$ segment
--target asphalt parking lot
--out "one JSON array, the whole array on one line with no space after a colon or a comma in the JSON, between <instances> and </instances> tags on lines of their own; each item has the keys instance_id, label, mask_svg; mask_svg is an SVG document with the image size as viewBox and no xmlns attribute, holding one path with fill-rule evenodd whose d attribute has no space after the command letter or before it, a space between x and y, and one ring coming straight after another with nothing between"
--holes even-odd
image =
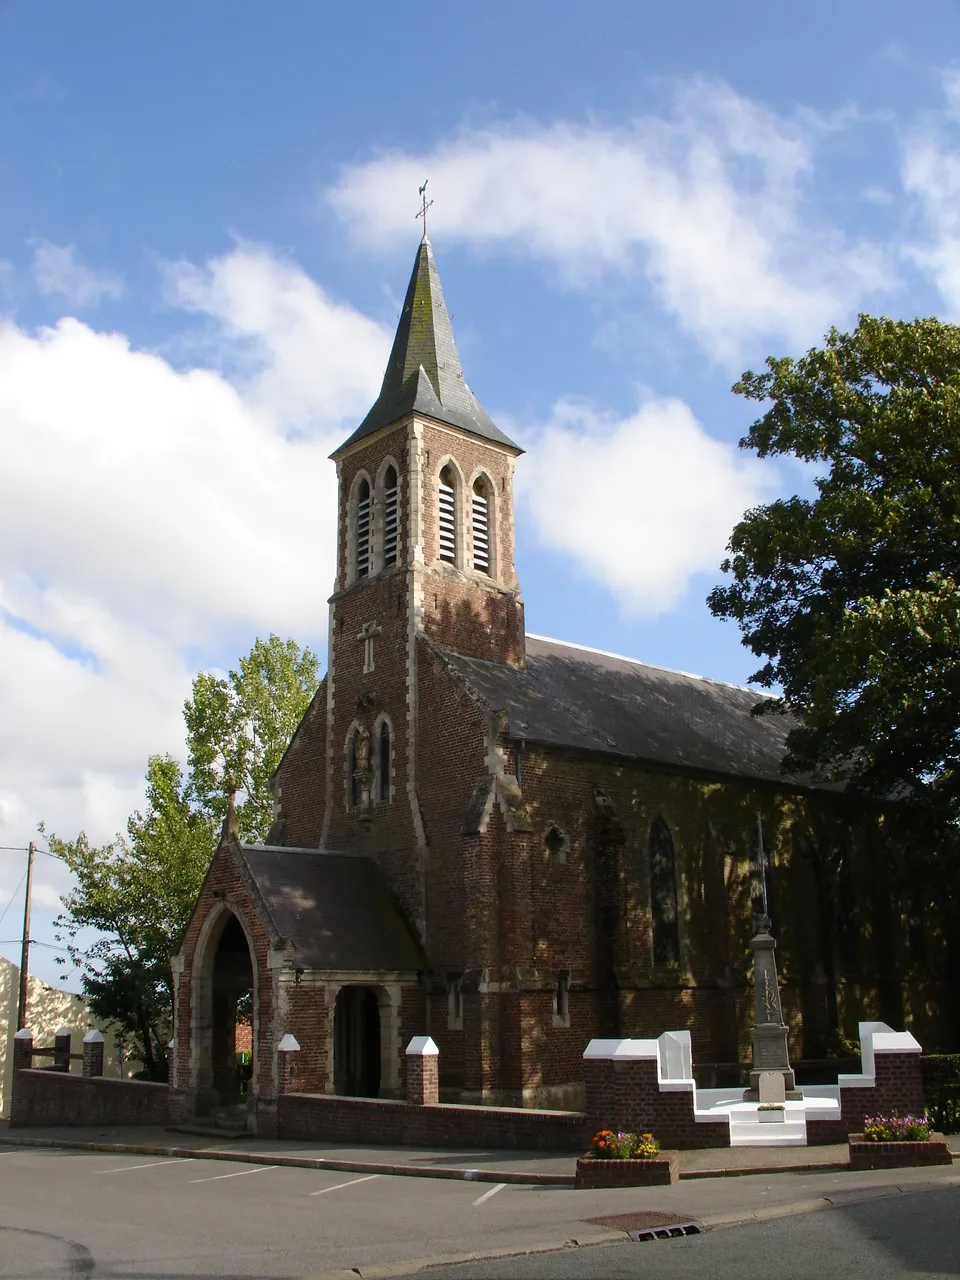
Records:
<instances>
[{"instance_id":1,"label":"asphalt parking lot","mask_svg":"<svg viewBox=\"0 0 960 1280\"><path fill-rule=\"evenodd\" d=\"M716 1179L652 1189L588 1193L559 1188L399 1177L217 1161L7 1146L0 1153L0 1277L111 1277L309 1277L333 1273L398 1274L419 1261L502 1250L504 1254L580 1243L580 1276L606 1275L604 1258L613 1254L591 1242L625 1238L584 1220L594 1216L663 1207L683 1217L711 1213L772 1212L825 1203L821 1197L894 1196L929 1181L931 1170L901 1171L899 1177L842 1173L786 1174ZM552 1264L504 1259L485 1274L549 1274ZM659 1242L639 1249L673 1247Z\"/></svg>"}]
</instances>

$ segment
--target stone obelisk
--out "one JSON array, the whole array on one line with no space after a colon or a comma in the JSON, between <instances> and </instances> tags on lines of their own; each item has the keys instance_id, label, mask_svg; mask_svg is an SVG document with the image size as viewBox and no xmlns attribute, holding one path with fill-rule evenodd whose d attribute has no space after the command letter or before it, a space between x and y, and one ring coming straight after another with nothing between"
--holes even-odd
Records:
<instances>
[{"instance_id":1,"label":"stone obelisk","mask_svg":"<svg viewBox=\"0 0 960 1280\"><path fill-rule=\"evenodd\" d=\"M771 923L768 914L766 864L761 821L758 813L758 866L761 892L753 897L759 910L754 916L754 929L751 944L754 961L755 1013L753 1030L753 1059L749 1088L744 1095L744 1101L771 1102L800 1099L803 1094L796 1088L795 1075L789 1061L787 1041L787 1028L783 1019L775 955L776 943L770 931Z\"/></svg>"}]
</instances>

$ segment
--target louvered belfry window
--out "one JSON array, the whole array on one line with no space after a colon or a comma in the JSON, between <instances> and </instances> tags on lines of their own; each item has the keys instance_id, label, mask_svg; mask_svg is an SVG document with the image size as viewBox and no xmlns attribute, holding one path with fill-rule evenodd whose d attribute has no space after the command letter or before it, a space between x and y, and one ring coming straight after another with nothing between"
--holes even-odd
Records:
<instances>
[{"instance_id":1,"label":"louvered belfry window","mask_svg":"<svg viewBox=\"0 0 960 1280\"><path fill-rule=\"evenodd\" d=\"M370 568L370 486L368 480L362 479L358 487L357 494L356 523L356 570L357 578L368 575Z\"/></svg>"},{"instance_id":2,"label":"louvered belfry window","mask_svg":"<svg viewBox=\"0 0 960 1280\"><path fill-rule=\"evenodd\" d=\"M474 483L472 497L473 566L477 570L489 575L491 571L490 562L490 530L489 526L490 506L484 481L478 478Z\"/></svg>"},{"instance_id":3,"label":"louvered belfry window","mask_svg":"<svg viewBox=\"0 0 960 1280\"><path fill-rule=\"evenodd\" d=\"M452 469L447 465L440 473L438 490L439 506L439 559L452 564L456 564L456 547L457 539L455 478Z\"/></svg>"},{"instance_id":4,"label":"louvered belfry window","mask_svg":"<svg viewBox=\"0 0 960 1280\"><path fill-rule=\"evenodd\" d=\"M384 516L383 539L383 560L384 566L396 565L398 557L398 490L396 470L390 465L384 475Z\"/></svg>"}]
</instances>

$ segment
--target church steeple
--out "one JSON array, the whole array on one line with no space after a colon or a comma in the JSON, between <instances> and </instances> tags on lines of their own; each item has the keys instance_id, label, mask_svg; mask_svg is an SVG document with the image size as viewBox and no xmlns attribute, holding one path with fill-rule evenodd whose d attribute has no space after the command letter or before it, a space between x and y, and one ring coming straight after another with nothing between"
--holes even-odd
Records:
<instances>
[{"instance_id":1,"label":"church steeple","mask_svg":"<svg viewBox=\"0 0 960 1280\"><path fill-rule=\"evenodd\" d=\"M343 443L333 456L410 413L415 412L459 428L481 438L512 449L517 454L523 452L490 420L465 381L430 242L425 235L419 247L392 349L378 399L356 431Z\"/></svg>"}]
</instances>

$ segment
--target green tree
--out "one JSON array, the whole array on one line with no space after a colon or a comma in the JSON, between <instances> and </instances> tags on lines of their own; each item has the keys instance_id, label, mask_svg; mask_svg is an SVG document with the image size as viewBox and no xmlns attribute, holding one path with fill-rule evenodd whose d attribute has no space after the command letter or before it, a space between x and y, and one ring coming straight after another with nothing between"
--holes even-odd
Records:
<instances>
[{"instance_id":1,"label":"green tree","mask_svg":"<svg viewBox=\"0 0 960 1280\"><path fill-rule=\"evenodd\" d=\"M272 806L268 780L316 688L319 662L311 651L273 636L259 641L226 680L201 672L193 682L193 697L184 704L189 762L187 773L169 756L151 756L146 774L146 806L128 819L126 834L101 847L92 846L83 833L70 842L51 834L49 847L72 871L76 885L64 898L57 926L95 1014L135 1038L149 1078L164 1078L172 1015L170 959L187 924L214 851L217 829L225 813L228 784L246 792L237 812L243 832L261 840L270 826Z\"/></svg>"},{"instance_id":2,"label":"green tree","mask_svg":"<svg viewBox=\"0 0 960 1280\"><path fill-rule=\"evenodd\" d=\"M764 687L781 687L782 697L762 708L767 714L788 708L801 720L789 736L786 769L810 770L820 777L841 777L863 793L917 800L957 819L960 807L960 328L927 318L905 323L862 315L853 334L830 331L823 346L798 359L769 358L764 373L745 372L734 392L768 406L740 444L764 457L788 456L810 467L815 496L780 500L749 511L733 531L723 569L733 580L712 590L707 602L715 616L737 620L745 643L764 663L752 678Z\"/></svg>"},{"instance_id":3,"label":"green tree","mask_svg":"<svg viewBox=\"0 0 960 1280\"><path fill-rule=\"evenodd\" d=\"M76 885L63 899L63 909L56 923L60 937L66 941L70 958L81 971L82 989L97 1017L114 1022L124 1033L134 1037L148 1077L163 1078L171 1023L172 994L169 956L188 920L212 855L215 830L211 816L190 806L180 765L168 756L152 756L146 774L146 806L128 819L127 834L100 848L92 846L82 832L73 842L50 835L50 848L72 871ZM95 940L88 945L85 940L88 931L95 931Z\"/></svg>"},{"instance_id":4,"label":"green tree","mask_svg":"<svg viewBox=\"0 0 960 1280\"><path fill-rule=\"evenodd\" d=\"M190 798L203 811L221 820L226 811L227 793L233 787L244 794L236 812L241 831L255 840L264 841L272 821L272 796L268 782L319 683L319 662L313 651L271 634L267 642L257 639L251 651L226 678L200 673L193 682L192 697L184 704L190 776L188 787Z\"/></svg>"}]
</instances>

